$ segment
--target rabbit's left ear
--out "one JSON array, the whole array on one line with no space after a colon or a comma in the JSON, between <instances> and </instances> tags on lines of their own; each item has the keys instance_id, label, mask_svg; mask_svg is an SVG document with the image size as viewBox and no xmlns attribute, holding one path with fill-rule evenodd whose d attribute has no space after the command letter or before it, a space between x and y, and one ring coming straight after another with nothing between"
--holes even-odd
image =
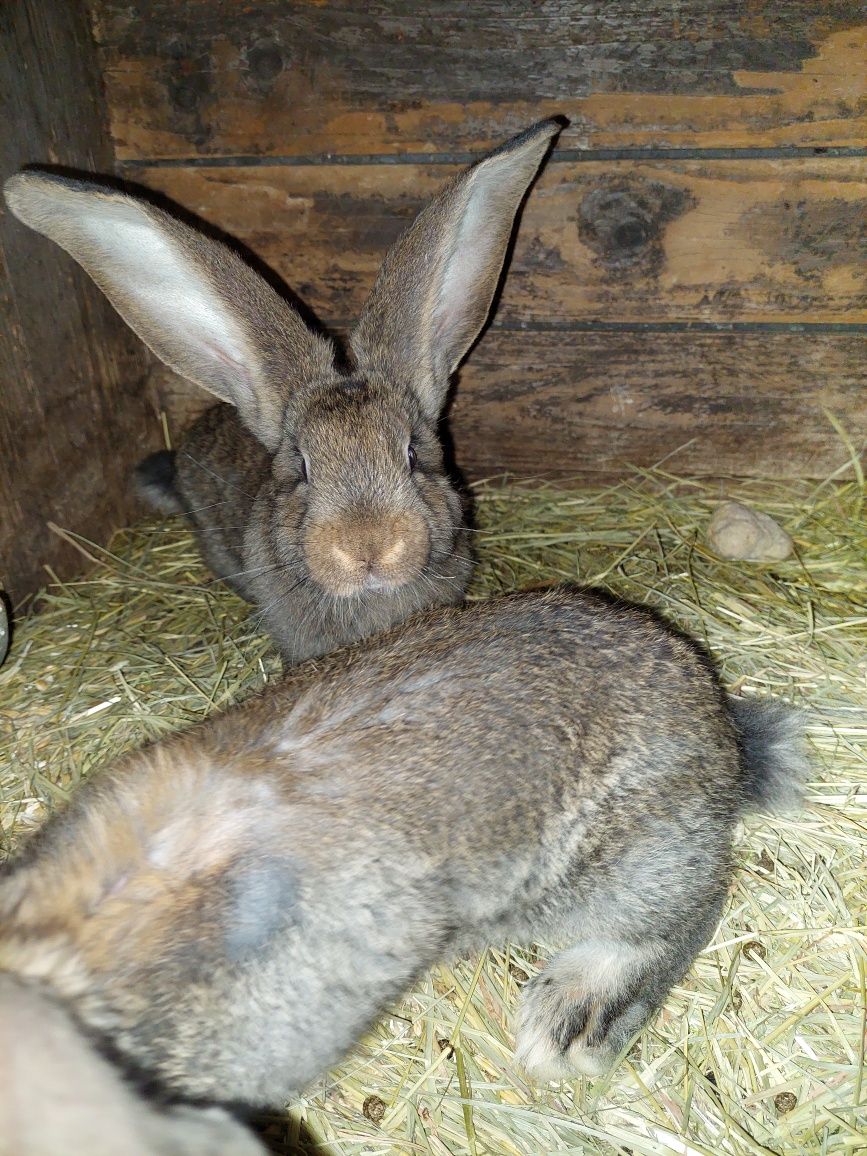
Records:
<instances>
[{"instance_id":1,"label":"rabbit's left ear","mask_svg":"<svg viewBox=\"0 0 867 1156\"><path fill-rule=\"evenodd\" d=\"M236 406L245 425L270 450L279 445L287 390L330 371L333 356L330 344L309 329L294 309L233 251L145 201L99 185L30 170L11 177L4 186L6 200L15 216L65 249L84 267L131 327L164 363L221 399Z\"/></svg>"},{"instance_id":2,"label":"rabbit's left ear","mask_svg":"<svg viewBox=\"0 0 867 1156\"><path fill-rule=\"evenodd\" d=\"M549 119L532 126L456 177L425 208L388 253L349 342L360 368L389 376L413 387L430 417L437 417L444 403L450 377L486 322L499 279L516 213L553 140L563 126L561 119Z\"/></svg>"}]
</instances>

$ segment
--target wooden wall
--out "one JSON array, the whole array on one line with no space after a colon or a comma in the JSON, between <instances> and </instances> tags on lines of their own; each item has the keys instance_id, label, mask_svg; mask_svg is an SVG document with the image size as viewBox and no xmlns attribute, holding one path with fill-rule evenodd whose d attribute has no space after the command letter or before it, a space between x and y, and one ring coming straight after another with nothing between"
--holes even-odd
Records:
<instances>
[{"instance_id":1,"label":"wooden wall","mask_svg":"<svg viewBox=\"0 0 867 1156\"><path fill-rule=\"evenodd\" d=\"M87 277L54 245L27 229L4 209L0 210L0 583L14 603L48 580L45 563L66 575L80 568L81 556L49 529L50 521L101 541L129 516L128 463L155 441L154 415L145 402L141 383L148 364L142 347ZM3 103L0 136L0 180L27 163L42 162L110 172L114 162L102 95L101 81L85 10L74 3L49 4L40 0L15 0L0 6L0 91Z\"/></svg>"},{"instance_id":2,"label":"wooden wall","mask_svg":"<svg viewBox=\"0 0 867 1156\"><path fill-rule=\"evenodd\" d=\"M825 409L842 422L859 448L867 441L865 378L865 77L867 18L854 0L438 0L14 0L0 8L3 94L2 176L31 161L121 174L163 192L237 236L265 259L334 329L345 330L370 284L384 250L443 179L481 151L543 115L562 112L571 120L524 213L506 286L493 325L462 371L450 421L458 460L471 477L509 470L532 476L608 478L671 454L674 470L715 475L825 476L845 455ZM150 359L88 281L56 248L1 214L0 455L0 577L17 597L43 577L41 562L70 566L47 521L99 538L127 516L126 481L132 463L159 435L141 383ZM158 387L177 423L202 402L177 382Z\"/></svg>"},{"instance_id":3,"label":"wooden wall","mask_svg":"<svg viewBox=\"0 0 867 1156\"><path fill-rule=\"evenodd\" d=\"M255 4L199 0L93 0L93 16L118 159L126 176L163 191L254 248L332 327L345 328L372 281L383 251L438 184L473 155L543 115L562 112L572 121L527 205L495 323L463 369L451 417L458 459L474 476L509 468L524 474L612 476L630 462L648 464L686 445L671 463L678 470L715 474L825 475L845 454L823 408L836 414L860 446L867 437L864 366L865 280L865 75L867 20L859 3L807 0L684 0L679 4L617 0L423 0L260 0Z\"/></svg>"}]
</instances>

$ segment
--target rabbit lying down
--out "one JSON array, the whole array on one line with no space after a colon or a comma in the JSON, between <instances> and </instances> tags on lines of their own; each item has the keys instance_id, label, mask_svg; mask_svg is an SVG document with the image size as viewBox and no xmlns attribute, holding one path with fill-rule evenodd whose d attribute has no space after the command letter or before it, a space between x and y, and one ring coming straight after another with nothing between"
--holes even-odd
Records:
<instances>
[{"instance_id":1,"label":"rabbit lying down","mask_svg":"<svg viewBox=\"0 0 867 1156\"><path fill-rule=\"evenodd\" d=\"M155 454L139 467L139 487L157 508L187 513L210 568L261 610L262 622L289 663L322 653L388 628L427 606L460 602L470 575L470 554L461 501L446 474L437 430L452 374L484 326L500 277L517 210L563 122L554 118L533 126L450 181L389 251L340 362L333 343L308 328L298 313L230 249L144 200L94 184L37 172L22 172L5 183L6 200L14 215L64 248L87 270L135 331L166 364L226 402L208 410L183 437L175 454Z\"/></svg>"},{"instance_id":2,"label":"rabbit lying down","mask_svg":"<svg viewBox=\"0 0 867 1156\"><path fill-rule=\"evenodd\" d=\"M175 1096L256 1105L277 1105L340 1059L391 1001L436 960L482 944L542 937L568 944L525 989L517 1036L517 1057L539 1079L603 1071L682 977L715 928L732 874L732 828L744 809L797 803L804 765L798 726L781 706L734 705L722 692L707 660L694 644L646 611L564 587L427 612L393 631L296 671L255 698L189 731L134 754L94 778L42 831L0 881L0 969L58 1000L89 1035Z\"/></svg>"}]
</instances>

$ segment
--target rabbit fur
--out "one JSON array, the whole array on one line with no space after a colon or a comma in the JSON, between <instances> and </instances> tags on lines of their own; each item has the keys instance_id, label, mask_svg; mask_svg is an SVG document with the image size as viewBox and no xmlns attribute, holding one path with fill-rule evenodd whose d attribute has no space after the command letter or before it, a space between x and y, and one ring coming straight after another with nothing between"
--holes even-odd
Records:
<instances>
[{"instance_id":1,"label":"rabbit fur","mask_svg":"<svg viewBox=\"0 0 867 1156\"><path fill-rule=\"evenodd\" d=\"M194 729L132 755L91 780L0 878L0 969L67 1008L92 1038L176 1096L253 1105L277 1105L340 1059L383 1010L435 961L492 942L546 940L568 944L524 990L517 1035L518 1058L537 1079L603 1072L655 1010L714 932L732 875L732 830L744 808L794 801L804 769L797 721L781 709L735 711L698 646L647 612L591 592L561 588L429 611L366 643L294 669L284 681Z\"/></svg>"},{"instance_id":2,"label":"rabbit fur","mask_svg":"<svg viewBox=\"0 0 867 1156\"><path fill-rule=\"evenodd\" d=\"M265 1156L265 1150L244 1127L220 1107L165 1106L150 1102L87 1038L66 1008L34 985L0 973L0 1155L5 1156Z\"/></svg>"},{"instance_id":3,"label":"rabbit fur","mask_svg":"<svg viewBox=\"0 0 867 1156\"><path fill-rule=\"evenodd\" d=\"M518 209L563 122L552 118L531 127L451 180L389 251L349 341L347 358L337 357L334 343L309 329L296 310L230 249L148 202L95 184L34 171L14 175L4 187L13 214L63 247L85 268L151 350L173 369L221 398L184 436L176 452L153 455L138 468L139 488L158 508L187 514L210 568L260 609L262 623L290 664L386 629L427 606L461 601L472 565L461 499L446 474L437 431L452 375L485 324L499 280Z\"/></svg>"}]
</instances>

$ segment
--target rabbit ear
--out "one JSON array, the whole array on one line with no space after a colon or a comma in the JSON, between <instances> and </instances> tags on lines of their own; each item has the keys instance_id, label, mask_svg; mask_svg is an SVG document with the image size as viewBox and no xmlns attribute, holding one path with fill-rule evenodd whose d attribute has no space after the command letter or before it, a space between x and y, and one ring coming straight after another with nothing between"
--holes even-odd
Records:
<instances>
[{"instance_id":1,"label":"rabbit ear","mask_svg":"<svg viewBox=\"0 0 867 1156\"><path fill-rule=\"evenodd\" d=\"M430 416L437 417L445 401L449 378L484 326L497 287L518 208L562 122L556 118L540 122L509 141L454 179L427 205L386 256L376 282L349 342L360 367L393 375L413 386Z\"/></svg>"},{"instance_id":2,"label":"rabbit ear","mask_svg":"<svg viewBox=\"0 0 867 1156\"><path fill-rule=\"evenodd\" d=\"M331 344L309 330L295 311L228 247L209 238L146 202L104 187L44 173L25 172L8 179L3 190L10 209L24 223L54 240L82 265L141 339L171 368L237 408L244 423L270 449L278 445L287 389L331 368Z\"/></svg>"}]
</instances>

